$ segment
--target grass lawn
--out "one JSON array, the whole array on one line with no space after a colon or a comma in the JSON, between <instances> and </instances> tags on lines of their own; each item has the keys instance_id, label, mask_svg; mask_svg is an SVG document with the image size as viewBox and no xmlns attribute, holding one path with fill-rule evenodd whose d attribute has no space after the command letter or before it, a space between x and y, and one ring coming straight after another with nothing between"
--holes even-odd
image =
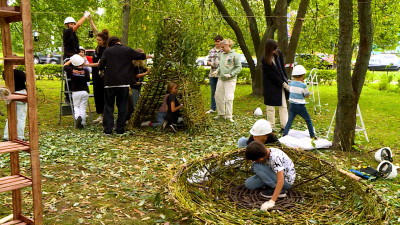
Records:
<instances>
[{"instance_id":1,"label":"grass lawn","mask_svg":"<svg viewBox=\"0 0 400 225\"><path fill-rule=\"evenodd\" d=\"M199 134L177 133L163 132L157 129L147 128L130 130L123 136L104 137L100 125L88 125L82 130L77 130L73 127L72 116L64 116L59 126L60 81L37 80L37 94L39 118L40 145L44 219L44 224L168 224L185 224L202 223L180 209L168 196L167 185L174 171L173 166L182 164L186 160L195 159L214 152L226 152L235 150L237 139L243 136L249 136L249 131L253 123L258 119L251 114L256 107L261 107L264 112L263 98L257 98L250 95L251 85L237 85L234 104L234 124L223 121L213 121L209 129ZM374 161L374 152L380 148L388 145L394 153L394 164L400 163L396 156L400 153L400 139L399 135L400 123L398 119L400 112L398 93L378 91L376 83L365 86L359 103L370 142L366 142L362 132L357 137L358 151L348 152L337 150L315 150L311 152L346 169L361 166L377 167L378 163ZM322 110L319 114L313 114L312 103L307 106L319 137L325 137L337 103L336 86L320 86ZM395 224L400 223L399 178L392 180L381 180L370 182L389 203L394 211L391 222ZM1 193L0 198L0 218L11 214L11 193ZM24 212L30 216L32 200L29 196L30 189L26 187L23 191ZM0 176L9 174L9 155L0 155ZM21 153L23 171L29 174L29 159L27 154ZM207 106L209 106L210 87L203 85L201 89ZM294 123L295 129L306 129L305 122L297 118ZM4 127L5 117L0 117L0 127ZM1 104L0 109L6 113L5 104ZM91 101L94 110L93 99ZM93 114L94 119L98 116Z\"/></svg>"}]
</instances>

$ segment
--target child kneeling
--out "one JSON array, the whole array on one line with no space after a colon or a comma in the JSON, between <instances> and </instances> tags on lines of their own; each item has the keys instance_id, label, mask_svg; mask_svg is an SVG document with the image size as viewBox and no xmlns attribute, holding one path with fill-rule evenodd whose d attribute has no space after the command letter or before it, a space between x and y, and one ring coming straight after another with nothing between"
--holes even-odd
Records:
<instances>
[{"instance_id":1,"label":"child kneeling","mask_svg":"<svg viewBox=\"0 0 400 225\"><path fill-rule=\"evenodd\" d=\"M294 182L296 174L292 160L282 150L274 148L267 148L259 142L253 140L246 148L245 155L247 160L253 160L252 169L255 175L245 180L245 185L247 189L267 188L261 192L261 196L271 198L261 206L261 210L267 210L275 206L275 203L278 197L281 198L286 197L286 190L290 189Z\"/></svg>"},{"instance_id":2,"label":"child kneeling","mask_svg":"<svg viewBox=\"0 0 400 225\"><path fill-rule=\"evenodd\" d=\"M180 113L180 109L184 106L180 103L179 102L176 96L178 93L178 84L174 82L169 82L167 86L167 90L169 94L166 101L167 103L167 113L165 117L165 120L162 126L163 130L164 129L168 126L169 126L173 129L172 130L176 132L177 130L177 125L178 123L182 123L183 121L182 117Z\"/></svg>"}]
</instances>

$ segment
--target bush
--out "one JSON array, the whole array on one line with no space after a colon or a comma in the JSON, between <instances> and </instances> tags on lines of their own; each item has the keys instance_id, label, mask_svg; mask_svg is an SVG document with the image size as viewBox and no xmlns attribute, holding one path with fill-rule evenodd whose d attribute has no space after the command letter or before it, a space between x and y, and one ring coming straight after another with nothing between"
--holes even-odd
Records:
<instances>
[{"instance_id":1,"label":"bush","mask_svg":"<svg viewBox=\"0 0 400 225\"><path fill-rule=\"evenodd\" d=\"M38 80L45 78L46 78L50 80L54 80L54 78L61 78L62 68L63 66L61 65L45 64L38 64L34 66L35 74ZM23 71L25 71L25 67L24 65L20 65L16 68ZM0 64L0 74L2 74L4 70L4 65L2 64Z\"/></svg>"},{"instance_id":2,"label":"bush","mask_svg":"<svg viewBox=\"0 0 400 225\"><path fill-rule=\"evenodd\" d=\"M327 84L332 85L332 83L336 81L337 73L337 71L335 70L319 70L317 71L317 75L318 83L321 84Z\"/></svg>"},{"instance_id":3,"label":"bush","mask_svg":"<svg viewBox=\"0 0 400 225\"><path fill-rule=\"evenodd\" d=\"M384 74L386 75L382 75L380 80L378 84L378 89L381 91L385 91L390 89L390 83L393 79L393 75L392 74L388 75L390 74Z\"/></svg>"}]
</instances>

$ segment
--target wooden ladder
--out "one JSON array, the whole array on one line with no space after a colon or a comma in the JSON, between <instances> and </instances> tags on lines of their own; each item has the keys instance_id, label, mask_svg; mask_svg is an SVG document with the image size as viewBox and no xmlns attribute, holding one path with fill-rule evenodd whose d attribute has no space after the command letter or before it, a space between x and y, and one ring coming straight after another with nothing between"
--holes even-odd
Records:
<instances>
[{"instance_id":1,"label":"wooden ladder","mask_svg":"<svg viewBox=\"0 0 400 225\"><path fill-rule=\"evenodd\" d=\"M0 178L0 193L7 192L12 192L13 217L12 221L3 224L32 224L39 225L43 224L42 200L38 137L37 106L33 54L33 46L31 17L30 0L21 0L19 7L7 5L7 0L0 0L0 17L2 41L5 81L7 88L11 91L11 95L6 99L12 101L7 105L9 133L9 141L0 143L0 154L10 153L11 172L10 176ZM23 101L28 103L28 110L29 142L18 140L17 130L16 101ZM11 38L10 23L22 21L22 28L24 48L24 57L13 56ZM15 94L14 77L13 65L25 65L27 94ZM32 219L27 216L22 215L22 203L21 188L32 186L33 210L33 217ZM19 153L22 151L30 153L31 171L31 177L20 174Z\"/></svg>"}]
</instances>

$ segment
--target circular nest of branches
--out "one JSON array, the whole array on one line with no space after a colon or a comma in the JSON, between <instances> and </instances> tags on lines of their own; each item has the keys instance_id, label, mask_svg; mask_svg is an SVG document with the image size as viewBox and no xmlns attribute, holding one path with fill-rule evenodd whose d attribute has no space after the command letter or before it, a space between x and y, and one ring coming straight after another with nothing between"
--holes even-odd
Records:
<instances>
[{"instance_id":1,"label":"circular nest of branches","mask_svg":"<svg viewBox=\"0 0 400 225\"><path fill-rule=\"evenodd\" d=\"M296 180L286 198L277 200L275 208L266 212L259 210L262 203L269 200L259 195L260 190L248 190L243 186L245 179L253 175L250 162L244 159L244 149L220 155L216 154L180 166L171 179L169 187L173 199L180 207L189 212L203 223L212 224L349 224L381 224L388 223L390 216L390 210L386 201L379 196L377 192L361 180L356 180L350 177L334 165L315 156L311 153L300 150L280 147L294 161L296 172Z\"/></svg>"}]
</instances>

